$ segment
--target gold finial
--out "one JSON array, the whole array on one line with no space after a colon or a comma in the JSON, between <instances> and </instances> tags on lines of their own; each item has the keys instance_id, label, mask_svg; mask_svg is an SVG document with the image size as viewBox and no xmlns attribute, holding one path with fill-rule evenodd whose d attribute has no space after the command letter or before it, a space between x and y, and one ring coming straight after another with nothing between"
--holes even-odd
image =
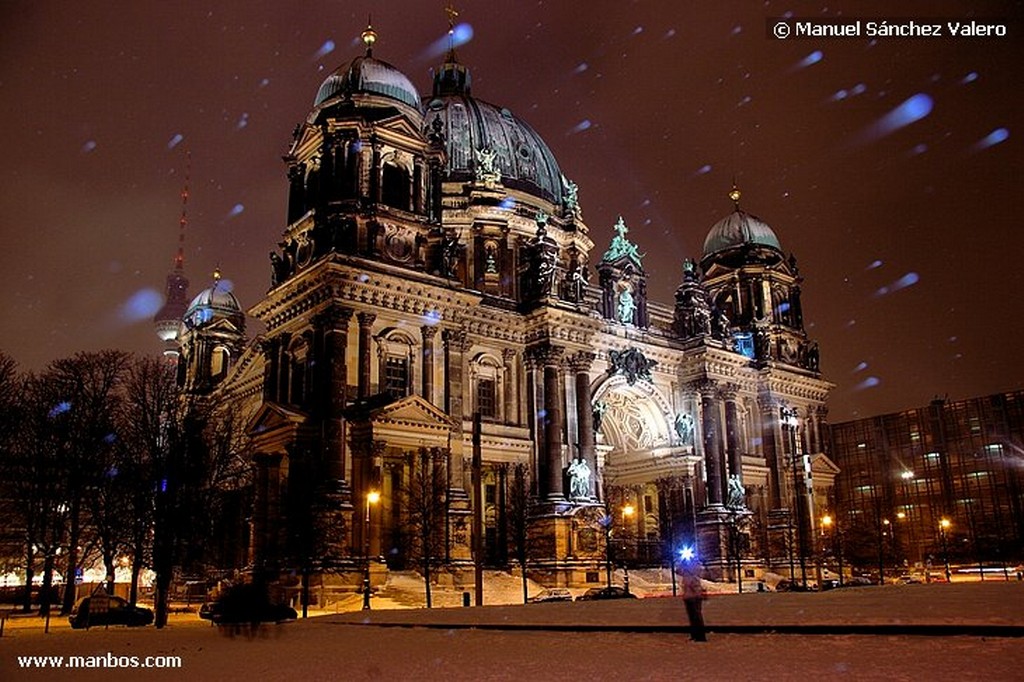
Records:
<instances>
[{"instance_id":1,"label":"gold finial","mask_svg":"<svg viewBox=\"0 0 1024 682\"><path fill-rule=\"evenodd\" d=\"M741 193L734 182L731 190L728 195L730 199L734 202L734 205L737 210L739 209L739 202L741 197Z\"/></svg>"},{"instance_id":2,"label":"gold finial","mask_svg":"<svg viewBox=\"0 0 1024 682\"><path fill-rule=\"evenodd\" d=\"M222 277L221 270L220 272L219 266L217 266L214 271L212 276L215 283L220 281Z\"/></svg>"},{"instance_id":3,"label":"gold finial","mask_svg":"<svg viewBox=\"0 0 1024 682\"><path fill-rule=\"evenodd\" d=\"M450 1L445 8L445 12L447 16L449 25L449 34L453 33L454 28L455 20L459 15L458 11L454 7Z\"/></svg>"},{"instance_id":4,"label":"gold finial","mask_svg":"<svg viewBox=\"0 0 1024 682\"><path fill-rule=\"evenodd\" d=\"M361 33L361 38L366 48L367 57L372 55L372 49L377 39L377 35L372 26L372 14L368 18L367 28Z\"/></svg>"}]
</instances>

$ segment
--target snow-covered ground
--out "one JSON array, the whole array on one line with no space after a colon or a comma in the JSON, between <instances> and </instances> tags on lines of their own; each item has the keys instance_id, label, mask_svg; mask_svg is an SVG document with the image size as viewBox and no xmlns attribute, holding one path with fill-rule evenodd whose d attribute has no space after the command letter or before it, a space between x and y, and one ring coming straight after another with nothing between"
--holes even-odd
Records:
<instances>
[{"instance_id":1,"label":"snow-covered ground","mask_svg":"<svg viewBox=\"0 0 1024 682\"><path fill-rule=\"evenodd\" d=\"M693 643L679 633L579 632L574 631L465 629L471 624L596 625L668 625L685 623L681 601L673 598L497 606L511 592L521 601L521 582L495 578L482 608L409 609L423 585L411 576L397 576L374 602L373 611L330 614L294 623L263 628L253 636L225 634L192 616L177 616L165 630L116 628L73 631L61 627L44 636L39 628L9 627L0 641L0 680L116 680L120 679L257 680L519 680L770 680L1015 680L1024 678L1024 638L959 636L931 637L896 635L742 635L711 632L708 643ZM960 623L1024 626L1024 583L987 581L983 583L865 587L817 593L767 593L723 594L710 598L704 611L709 625L849 623L922 624ZM183 659L179 670L131 669L30 670L18 667L18 655L65 655L104 656L109 652L115 656L174 655ZM461 589L436 589L435 603L461 603ZM416 623L452 624L441 628L414 627ZM365 623L407 624L403 627L380 627ZM634 586L647 581L631 575ZM387 604L407 607L387 611Z\"/></svg>"}]
</instances>

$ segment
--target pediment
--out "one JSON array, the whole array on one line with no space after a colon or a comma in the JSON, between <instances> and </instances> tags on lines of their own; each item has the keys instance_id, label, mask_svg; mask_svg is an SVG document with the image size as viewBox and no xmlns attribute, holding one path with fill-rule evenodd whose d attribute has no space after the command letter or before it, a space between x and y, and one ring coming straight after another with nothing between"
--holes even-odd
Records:
<instances>
[{"instance_id":1,"label":"pediment","mask_svg":"<svg viewBox=\"0 0 1024 682\"><path fill-rule=\"evenodd\" d=\"M378 129L383 129L401 135L418 139L422 137L420 131L404 116L396 116L389 119L377 123Z\"/></svg>"},{"instance_id":2,"label":"pediment","mask_svg":"<svg viewBox=\"0 0 1024 682\"><path fill-rule=\"evenodd\" d=\"M818 453L812 456L811 461L812 474L819 473L830 474L834 476L839 474L841 471L840 467L826 455L823 453Z\"/></svg>"},{"instance_id":3,"label":"pediment","mask_svg":"<svg viewBox=\"0 0 1024 682\"><path fill-rule=\"evenodd\" d=\"M389 424L423 428L444 429L452 429L452 422L445 413L421 397L413 395L405 397L371 411L369 415L370 421L374 424Z\"/></svg>"},{"instance_id":4,"label":"pediment","mask_svg":"<svg viewBox=\"0 0 1024 682\"><path fill-rule=\"evenodd\" d=\"M295 431L307 421L308 416L301 412L292 410L274 402L264 402L249 422L247 429L251 436L256 437L269 433L284 431Z\"/></svg>"}]
</instances>

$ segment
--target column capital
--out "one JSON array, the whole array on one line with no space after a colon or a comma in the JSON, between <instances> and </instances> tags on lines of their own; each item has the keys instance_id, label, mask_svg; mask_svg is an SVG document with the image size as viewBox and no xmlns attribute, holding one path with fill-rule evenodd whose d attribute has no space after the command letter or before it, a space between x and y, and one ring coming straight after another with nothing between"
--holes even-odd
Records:
<instances>
[{"instance_id":1,"label":"column capital","mask_svg":"<svg viewBox=\"0 0 1024 682\"><path fill-rule=\"evenodd\" d=\"M459 328L457 329L444 329L442 332L442 340L446 348L452 350L463 351L468 349L469 345L467 332L463 329Z\"/></svg>"},{"instance_id":2,"label":"column capital","mask_svg":"<svg viewBox=\"0 0 1024 682\"><path fill-rule=\"evenodd\" d=\"M705 377L686 383L685 388L692 392L699 393L703 399L715 398L719 390L719 386L718 381Z\"/></svg>"},{"instance_id":3,"label":"column capital","mask_svg":"<svg viewBox=\"0 0 1024 682\"><path fill-rule=\"evenodd\" d=\"M424 343L433 341L437 334L438 330L436 326L432 325L423 325L420 329L421 333L421 337Z\"/></svg>"},{"instance_id":4,"label":"column capital","mask_svg":"<svg viewBox=\"0 0 1024 682\"><path fill-rule=\"evenodd\" d=\"M577 373L584 373L589 372L592 364L596 357L594 353L582 351L569 356L568 361L570 369Z\"/></svg>"},{"instance_id":5,"label":"column capital","mask_svg":"<svg viewBox=\"0 0 1024 682\"><path fill-rule=\"evenodd\" d=\"M730 382L719 385L718 392L722 400L729 402L735 402L737 401L740 385Z\"/></svg>"},{"instance_id":6,"label":"column capital","mask_svg":"<svg viewBox=\"0 0 1024 682\"><path fill-rule=\"evenodd\" d=\"M517 354L517 350L510 348L504 348L502 351L503 360L506 365L510 365L515 358Z\"/></svg>"},{"instance_id":7,"label":"column capital","mask_svg":"<svg viewBox=\"0 0 1024 682\"><path fill-rule=\"evenodd\" d=\"M328 330L332 330L341 328L346 329L352 318L354 311L350 308L339 306L332 306L313 317L313 322L315 326Z\"/></svg>"},{"instance_id":8,"label":"column capital","mask_svg":"<svg viewBox=\"0 0 1024 682\"><path fill-rule=\"evenodd\" d=\"M373 313L365 312L360 312L356 315L360 328L368 328L375 322L377 315Z\"/></svg>"},{"instance_id":9,"label":"column capital","mask_svg":"<svg viewBox=\"0 0 1024 682\"><path fill-rule=\"evenodd\" d=\"M526 356L527 360L541 366L557 366L560 362L564 353L564 349L545 342L544 344L533 346L526 349Z\"/></svg>"}]
</instances>

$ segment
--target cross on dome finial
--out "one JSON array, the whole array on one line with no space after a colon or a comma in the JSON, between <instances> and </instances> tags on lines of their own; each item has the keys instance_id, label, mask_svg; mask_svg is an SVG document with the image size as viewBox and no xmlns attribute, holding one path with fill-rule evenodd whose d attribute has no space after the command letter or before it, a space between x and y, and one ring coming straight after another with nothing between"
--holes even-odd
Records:
<instances>
[{"instance_id":1,"label":"cross on dome finial","mask_svg":"<svg viewBox=\"0 0 1024 682\"><path fill-rule=\"evenodd\" d=\"M377 35L372 26L372 15L368 15L368 20L367 27L361 34L361 39L366 47L366 56L368 57L372 56L372 49L377 39Z\"/></svg>"},{"instance_id":2,"label":"cross on dome finial","mask_svg":"<svg viewBox=\"0 0 1024 682\"><path fill-rule=\"evenodd\" d=\"M219 266L217 266L213 272L212 276L215 283L220 281L222 277L222 275Z\"/></svg>"}]
</instances>

